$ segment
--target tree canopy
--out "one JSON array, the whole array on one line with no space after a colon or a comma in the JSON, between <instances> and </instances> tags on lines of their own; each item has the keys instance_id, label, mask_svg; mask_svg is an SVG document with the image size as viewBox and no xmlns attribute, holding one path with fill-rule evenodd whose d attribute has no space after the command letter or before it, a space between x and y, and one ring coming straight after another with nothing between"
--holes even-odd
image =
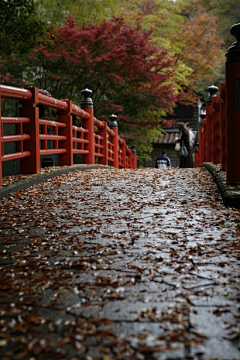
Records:
<instances>
[{"instance_id":1,"label":"tree canopy","mask_svg":"<svg viewBox=\"0 0 240 360\"><path fill-rule=\"evenodd\" d=\"M31 76L37 87L47 89L55 98L64 98L68 93L68 98L72 99L75 103L79 103L81 90L86 87L93 91L93 95L95 115L100 119L106 120L111 113L117 113L119 121L120 132L124 133L129 138L136 138L145 134L148 128L161 126L161 117L172 111L175 103L180 95L175 91L171 82L171 78L174 74L172 60L167 57L167 51L149 42L150 32L141 33L138 29L125 25L123 19L113 17L111 21L104 20L101 24L84 25L80 30L72 17L68 17L66 23L57 29L53 38L52 33L44 45L35 49L31 57Z\"/></svg>"},{"instance_id":2,"label":"tree canopy","mask_svg":"<svg viewBox=\"0 0 240 360\"><path fill-rule=\"evenodd\" d=\"M217 32L224 41L224 45L225 51L235 40L228 30L235 24L240 22L240 2L235 0L201 0L201 2L211 14L217 16Z\"/></svg>"},{"instance_id":3,"label":"tree canopy","mask_svg":"<svg viewBox=\"0 0 240 360\"><path fill-rule=\"evenodd\" d=\"M36 43L38 36L42 34L43 28L43 23L37 16L36 10L34 6L34 0L9 0L7 1L1 1L0 22L0 39L1 47L0 49L1 53L10 54L14 53L17 54L22 54L28 52Z\"/></svg>"},{"instance_id":4,"label":"tree canopy","mask_svg":"<svg viewBox=\"0 0 240 360\"><path fill-rule=\"evenodd\" d=\"M218 78L221 66L224 61L221 46L223 42L217 34L216 17L208 12L206 8L200 3L190 0L180 0L176 2L165 0L133 0L130 2L123 0L124 7L122 11L126 12L125 21L128 23L141 29L143 32L149 29L152 29L151 41L156 44L164 47L168 52L173 61L175 73L174 83L176 88L182 92L182 101L188 103L196 100L195 93L205 87L207 88L209 83L213 82Z\"/></svg>"},{"instance_id":5,"label":"tree canopy","mask_svg":"<svg viewBox=\"0 0 240 360\"><path fill-rule=\"evenodd\" d=\"M10 0L6 1L1 1L0 14L0 79L2 82L16 84L23 84L23 60L38 43L38 38L44 33L45 25L43 21L38 18L35 6L33 0Z\"/></svg>"},{"instance_id":6,"label":"tree canopy","mask_svg":"<svg viewBox=\"0 0 240 360\"><path fill-rule=\"evenodd\" d=\"M171 112L177 100L186 104L193 103L196 99L196 93L206 88L220 77L221 67L224 62L223 42L217 32L222 11L215 0L180 0L176 1L160 0L43 0L9 0L1 2L0 19L0 55L1 81L7 84L29 84L48 90L55 98L69 98L79 105L81 100L81 90L86 87L92 89L96 116L106 120L111 113L118 115L120 132L136 143L144 143L161 130L162 118ZM145 149L148 153L150 149L146 144Z\"/></svg>"},{"instance_id":7,"label":"tree canopy","mask_svg":"<svg viewBox=\"0 0 240 360\"><path fill-rule=\"evenodd\" d=\"M104 20L108 20L117 13L118 9L121 5L121 0L65 0L35 0L36 7L37 7L39 16L43 18L50 24L54 27L62 26L64 23L67 16L72 15L76 21L78 27L92 23L100 23Z\"/></svg>"}]
</instances>

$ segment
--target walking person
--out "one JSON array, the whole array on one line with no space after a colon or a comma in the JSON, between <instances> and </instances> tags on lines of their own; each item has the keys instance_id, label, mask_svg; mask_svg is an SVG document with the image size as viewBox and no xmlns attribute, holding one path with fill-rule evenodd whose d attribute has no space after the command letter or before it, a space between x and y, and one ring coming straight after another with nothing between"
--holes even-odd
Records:
<instances>
[{"instance_id":1,"label":"walking person","mask_svg":"<svg viewBox=\"0 0 240 360\"><path fill-rule=\"evenodd\" d=\"M171 162L169 157L167 157L167 153L164 149L162 152L162 155L157 158L156 161L155 168L164 169L171 168Z\"/></svg>"},{"instance_id":2,"label":"walking person","mask_svg":"<svg viewBox=\"0 0 240 360\"><path fill-rule=\"evenodd\" d=\"M196 135L197 134L193 132L190 126L190 122L186 123L187 129L188 127L189 133L190 147L193 160L193 164L195 164L195 154L197 150Z\"/></svg>"},{"instance_id":3,"label":"walking person","mask_svg":"<svg viewBox=\"0 0 240 360\"><path fill-rule=\"evenodd\" d=\"M184 146L186 147L188 153L187 156L183 157L180 158L180 161L179 168L192 168L194 167L190 141L190 136L188 128L185 123L181 123L183 122L179 123L178 124L179 129L181 132L180 143L181 147Z\"/></svg>"},{"instance_id":4,"label":"walking person","mask_svg":"<svg viewBox=\"0 0 240 360\"><path fill-rule=\"evenodd\" d=\"M187 124L186 122L186 126L189 132L189 141L191 150L195 149L194 148L195 140L195 135L190 126L190 125L189 121Z\"/></svg>"}]
</instances>

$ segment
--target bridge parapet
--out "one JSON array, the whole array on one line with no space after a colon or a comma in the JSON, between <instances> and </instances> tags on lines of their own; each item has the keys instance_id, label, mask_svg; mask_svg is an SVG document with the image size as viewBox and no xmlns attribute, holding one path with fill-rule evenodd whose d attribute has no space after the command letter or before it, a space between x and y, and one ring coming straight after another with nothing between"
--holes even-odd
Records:
<instances>
[{"instance_id":1,"label":"bridge parapet","mask_svg":"<svg viewBox=\"0 0 240 360\"><path fill-rule=\"evenodd\" d=\"M233 43L227 51L226 56L226 71L225 82L221 84L220 93L217 93L219 89L213 85L208 87L209 95L206 102L206 116L202 115L202 120L199 127L199 147L196 154L196 167L205 162L211 162L214 164L220 164L223 171L226 171L226 178L227 184L232 185L240 184L240 95L240 23L232 26L230 30L231 34L236 37L237 41Z\"/></svg>"},{"instance_id":2,"label":"bridge parapet","mask_svg":"<svg viewBox=\"0 0 240 360\"><path fill-rule=\"evenodd\" d=\"M119 168L137 168L136 153L126 146L126 142L118 136L117 116L111 114L109 127L105 121L100 121L94 117L94 111L93 102L91 98L91 90L87 89L82 91L83 98L80 106L74 104L69 100L59 100L40 92L39 89L34 87L22 88L0 85L0 99L11 99L16 101L21 105L18 117L2 117L0 112L1 125L0 128L0 186L2 186L2 163L7 161L20 159L20 172L23 174L39 174L41 167L41 156L48 155L58 155L59 166L72 166L74 163L74 154L78 154L81 158L81 164L95 164L108 165ZM14 134L8 135L5 134L5 126L12 125L15 129ZM15 147L14 151L10 153L5 150L5 143L14 143ZM51 110L56 113L48 119L43 115L45 110ZM116 125L111 127L112 123Z\"/></svg>"}]
</instances>

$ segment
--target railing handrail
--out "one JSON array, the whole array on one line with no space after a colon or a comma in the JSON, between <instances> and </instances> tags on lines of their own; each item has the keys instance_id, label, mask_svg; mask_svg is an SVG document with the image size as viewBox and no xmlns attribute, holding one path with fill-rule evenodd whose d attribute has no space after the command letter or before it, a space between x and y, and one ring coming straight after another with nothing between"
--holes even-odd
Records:
<instances>
[{"instance_id":1,"label":"railing handrail","mask_svg":"<svg viewBox=\"0 0 240 360\"><path fill-rule=\"evenodd\" d=\"M38 103L44 106L52 107L52 108L60 110L65 110L69 107L68 106L67 102L60 100L55 99L55 98L44 95L40 93L38 95Z\"/></svg>"},{"instance_id":2,"label":"railing handrail","mask_svg":"<svg viewBox=\"0 0 240 360\"><path fill-rule=\"evenodd\" d=\"M14 99L15 100L29 100L32 98L32 94L30 90L22 88L20 88L4 85L0 85L0 93L2 98Z\"/></svg>"}]
</instances>

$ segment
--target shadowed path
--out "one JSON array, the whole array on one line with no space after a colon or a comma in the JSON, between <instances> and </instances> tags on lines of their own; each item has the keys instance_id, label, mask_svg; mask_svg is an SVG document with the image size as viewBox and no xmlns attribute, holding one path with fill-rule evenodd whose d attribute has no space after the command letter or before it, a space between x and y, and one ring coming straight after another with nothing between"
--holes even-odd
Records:
<instances>
[{"instance_id":1,"label":"shadowed path","mask_svg":"<svg viewBox=\"0 0 240 360\"><path fill-rule=\"evenodd\" d=\"M163 170L151 169L126 170L108 169L97 169L75 172L52 179L3 199L0 204L1 215L0 300L1 308L0 359L82 359L87 360L134 359L238 359L238 310L239 282L238 252L240 235L238 229L239 212L223 205L216 186L208 172L204 168Z\"/></svg>"}]
</instances>

